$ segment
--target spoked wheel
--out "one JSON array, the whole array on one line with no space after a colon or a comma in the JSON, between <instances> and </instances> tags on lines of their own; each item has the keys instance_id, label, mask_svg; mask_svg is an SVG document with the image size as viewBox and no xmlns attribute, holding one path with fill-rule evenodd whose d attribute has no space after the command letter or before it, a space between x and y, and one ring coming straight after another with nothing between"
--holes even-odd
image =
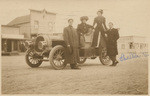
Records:
<instances>
[{"instance_id":1,"label":"spoked wheel","mask_svg":"<svg viewBox=\"0 0 150 96\"><path fill-rule=\"evenodd\" d=\"M27 50L27 51L25 56L26 62L29 66L34 68L35 67L39 67L42 63L41 59L43 58L41 57L37 54L36 54L34 50Z\"/></svg>"},{"instance_id":2,"label":"spoked wheel","mask_svg":"<svg viewBox=\"0 0 150 96\"><path fill-rule=\"evenodd\" d=\"M83 57L81 57L78 59L80 60L79 63L80 64L86 63L85 62L87 58Z\"/></svg>"},{"instance_id":3,"label":"spoked wheel","mask_svg":"<svg viewBox=\"0 0 150 96\"><path fill-rule=\"evenodd\" d=\"M64 47L60 45L58 45L54 47L50 52L49 57L50 63L54 69L59 70L65 68L66 64L64 64L65 59L64 58Z\"/></svg>"},{"instance_id":4,"label":"spoked wheel","mask_svg":"<svg viewBox=\"0 0 150 96\"><path fill-rule=\"evenodd\" d=\"M112 62L108 55L107 56L107 52L106 48L102 48L100 54L99 58L102 64L104 65L108 65L112 64Z\"/></svg>"}]
</instances>

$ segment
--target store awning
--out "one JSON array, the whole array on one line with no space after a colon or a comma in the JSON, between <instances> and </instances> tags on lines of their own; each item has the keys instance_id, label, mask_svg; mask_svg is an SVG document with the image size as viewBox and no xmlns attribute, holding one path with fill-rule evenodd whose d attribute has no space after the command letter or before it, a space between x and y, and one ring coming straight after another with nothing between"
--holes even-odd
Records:
<instances>
[{"instance_id":1,"label":"store awning","mask_svg":"<svg viewBox=\"0 0 150 96\"><path fill-rule=\"evenodd\" d=\"M1 35L2 39L24 39L24 35L20 35L8 34L3 34Z\"/></svg>"}]
</instances>

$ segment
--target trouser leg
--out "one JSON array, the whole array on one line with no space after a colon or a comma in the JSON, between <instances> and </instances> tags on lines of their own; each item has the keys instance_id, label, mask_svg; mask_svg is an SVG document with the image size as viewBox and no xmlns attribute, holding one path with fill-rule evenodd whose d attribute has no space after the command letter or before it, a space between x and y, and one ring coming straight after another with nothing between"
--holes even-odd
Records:
<instances>
[{"instance_id":1,"label":"trouser leg","mask_svg":"<svg viewBox=\"0 0 150 96\"><path fill-rule=\"evenodd\" d=\"M73 64L70 64L71 69L72 68L76 65L72 63Z\"/></svg>"},{"instance_id":2,"label":"trouser leg","mask_svg":"<svg viewBox=\"0 0 150 96\"><path fill-rule=\"evenodd\" d=\"M101 36L100 41L101 44L100 45L105 48L106 48L106 42L105 31L103 30L99 31L101 32Z\"/></svg>"},{"instance_id":3,"label":"trouser leg","mask_svg":"<svg viewBox=\"0 0 150 96\"><path fill-rule=\"evenodd\" d=\"M79 43L79 47L81 47L80 44L81 43L80 40L80 34L78 32L78 37Z\"/></svg>"},{"instance_id":4,"label":"trouser leg","mask_svg":"<svg viewBox=\"0 0 150 96\"><path fill-rule=\"evenodd\" d=\"M93 38L92 47L98 46L97 45L99 33L99 29L95 29L94 35Z\"/></svg>"},{"instance_id":5,"label":"trouser leg","mask_svg":"<svg viewBox=\"0 0 150 96\"><path fill-rule=\"evenodd\" d=\"M110 56L110 58L113 62L113 64L114 64L116 60L116 56Z\"/></svg>"},{"instance_id":6,"label":"trouser leg","mask_svg":"<svg viewBox=\"0 0 150 96\"><path fill-rule=\"evenodd\" d=\"M70 66L72 68L78 65L76 64L78 63L71 63Z\"/></svg>"},{"instance_id":7,"label":"trouser leg","mask_svg":"<svg viewBox=\"0 0 150 96\"><path fill-rule=\"evenodd\" d=\"M106 41L104 36L101 36L100 41L100 45L98 45L104 48L106 48Z\"/></svg>"},{"instance_id":8,"label":"trouser leg","mask_svg":"<svg viewBox=\"0 0 150 96\"><path fill-rule=\"evenodd\" d=\"M116 56L113 56L113 60L115 63L116 59Z\"/></svg>"}]
</instances>

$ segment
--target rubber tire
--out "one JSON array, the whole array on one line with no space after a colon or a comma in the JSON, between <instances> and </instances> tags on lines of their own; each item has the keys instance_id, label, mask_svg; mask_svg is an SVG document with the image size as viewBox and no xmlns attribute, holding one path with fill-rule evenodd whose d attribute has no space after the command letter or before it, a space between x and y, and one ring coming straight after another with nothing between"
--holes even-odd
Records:
<instances>
[{"instance_id":1,"label":"rubber tire","mask_svg":"<svg viewBox=\"0 0 150 96\"><path fill-rule=\"evenodd\" d=\"M103 62L102 54L103 48L100 48L100 53L99 58L100 62L104 65L109 65L111 64L107 64Z\"/></svg>"},{"instance_id":2,"label":"rubber tire","mask_svg":"<svg viewBox=\"0 0 150 96\"><path fill-rule=\"evenodd\" d=\"M85 63L87 58L86 59L85 57L83 61L79 61L79 64L81 64Z\"/></svg>"},{"instance_id":3,"label":"rubber tire","mask_svg":"<svg viewBox=\"0 0 150 96\"><path fill-rule=\"evenodd\" d=\"M60 70L65 68L66 66L66 64L63 65L65 66L59 67L55 66L54 62L53 61L53 57L55 53L58 49L63 49L64 51L64 47L60 45L55 45L57 46L53 47L49 54L49 61L53 68L57 70Z\"/></svg>"},{"instance_id":4,"label":"rubber tire","mask_svg":"<svg viewBox=\"0 0 150 96\"><path fill-rule=\"evenodd\" d=\"M30 49L26 51L25 59L27 64L31 67L34 68L39 67L42 63L42 61L40 61L36 64L33 64L29 61L28 56L31 51L32 51L34 50L30 50Z\"/></svg>"}]
</instances>

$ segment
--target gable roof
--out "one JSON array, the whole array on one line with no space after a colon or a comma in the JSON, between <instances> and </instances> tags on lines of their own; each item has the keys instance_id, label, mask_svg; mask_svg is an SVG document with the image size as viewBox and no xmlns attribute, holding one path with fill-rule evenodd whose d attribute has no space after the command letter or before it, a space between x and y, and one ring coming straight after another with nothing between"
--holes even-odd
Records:
<instances>
[{"instance_id":1,"label":"gable roof","mask_svg":"<svg viewBox=\"0 0 150 96\"><path fill-rule=\"evenodd\" d=\"M26 23L30 22L30 15L28 15L24 16L18 17L13 20L6 25L11 26L12 26L24 23Z\"/></svg>"},{"instance_id":2,"label":"gable roof","mask_svg":"<svg viewBox=\"0 0 150 96\"><path fill-rule=\"evenodd\" d=\"M15 28L19 28L19 26L13 26L5 25L1 25L1 27L10 27Z\"/></svg>"},{"instance_id":3,"label":"gable roof","mask_svg":"<svg viewBox=\"0 0 150 96\"><path fill-rule=\"evenodd\" d=\"M58 13L50 12L46 11L45 9L41 10L40 10L28 9L31 11L40 12L44 12L45 10L46 13L56 15Z\"/></svg>"}]
</instances>

